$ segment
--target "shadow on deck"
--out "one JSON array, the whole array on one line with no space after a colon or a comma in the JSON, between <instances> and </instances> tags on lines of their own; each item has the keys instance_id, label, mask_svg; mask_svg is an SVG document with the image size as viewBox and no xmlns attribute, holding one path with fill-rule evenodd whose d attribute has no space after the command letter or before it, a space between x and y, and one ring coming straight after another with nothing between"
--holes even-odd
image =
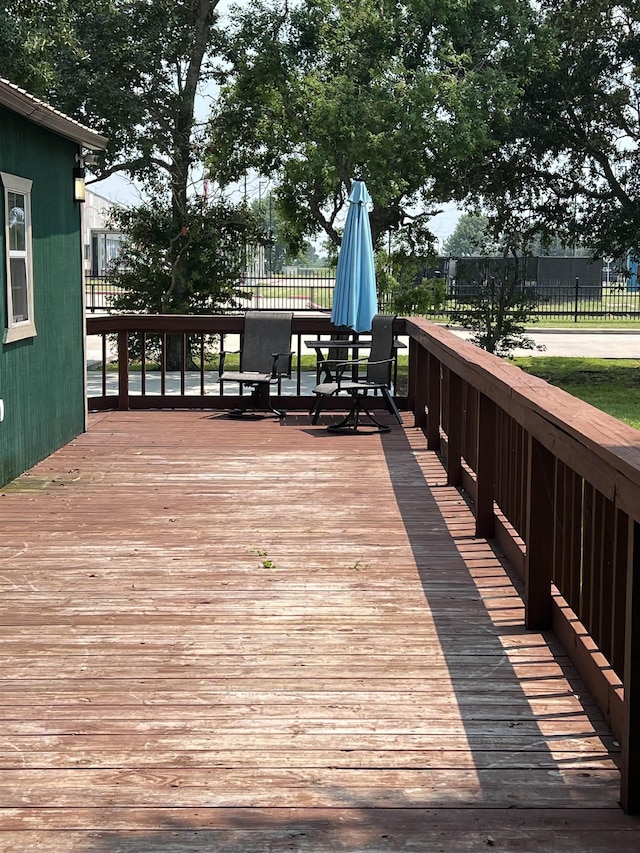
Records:
<instances>
[{"instance_id":1,"label":"shadow on deck","mask_svg":"<svg viewBox=\"0 0 640 853\"><path fill-rule=\"evenodd\" d=\"M461 494L447 483L438 457L428 450L421 431L408 427L383 436L335 436L301 416L247 423L196 412L117 412L92 416L90 430L2 490L2 713L0 846L3 851L49 850L64 853L195 853L199 851L533 851L599 853L640 848L640 819L624 816L619 807L618 747L553 634L525 631L521 598L501 554L474 533L474 520Z\"/></svg>"}]
</instances>

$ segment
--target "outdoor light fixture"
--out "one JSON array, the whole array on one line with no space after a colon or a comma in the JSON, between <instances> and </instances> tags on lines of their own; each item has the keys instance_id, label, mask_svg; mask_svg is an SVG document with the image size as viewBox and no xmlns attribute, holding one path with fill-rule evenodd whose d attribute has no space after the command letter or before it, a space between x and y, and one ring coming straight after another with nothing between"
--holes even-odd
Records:
<instances>
[{"instance_id":1,"label":"outdoor light fixture","mask_svg":"<svg viewBox=\"0 0 640 853\"><path fill-rule=\"evenodd\" d=\"M73 169L73 197L75 202L85 202L86 195L85 176L85 162L83 158L80 154L76 154L75 159L76 165Z\"/></svg>"},{"instance_id":2,"label":"outdoor light fixture","mask_svg":"<svg viewBox=\"0 0 640 853\"><path fill-rule=\"evenodd\" d=\"M74 201L79 202L84 202L86 193L85 184L85 169L81 166L77 166L73 168L73 175L74 187L73 191L74 195Z\"/></svg>"}]
</instances>

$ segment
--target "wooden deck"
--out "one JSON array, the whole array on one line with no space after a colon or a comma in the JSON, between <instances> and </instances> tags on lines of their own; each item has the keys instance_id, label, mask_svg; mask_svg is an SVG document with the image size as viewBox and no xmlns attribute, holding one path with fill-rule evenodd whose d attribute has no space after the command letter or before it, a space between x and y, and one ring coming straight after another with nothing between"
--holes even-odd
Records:
<instances>
[{"instance_id":1,"label":"wooden deck","mask_svg":"<svg viewBox=\"0 0 640 853\"><path fill-rule=\"evenodd\" d=\"M0 491L0 581L2 588L0 848L4 853L203 853L207 851L514 851L556 853L623 853L640 850L640 820L624 816L618 805L617 746L553 637L523 630L521 601L502 562L486 541L473 538L473 517L417 429L396 427L386 436L334 436L300 416L244 423L203 412L136 412L93 415L90 431Z\"/></svg>"}]
</instances>

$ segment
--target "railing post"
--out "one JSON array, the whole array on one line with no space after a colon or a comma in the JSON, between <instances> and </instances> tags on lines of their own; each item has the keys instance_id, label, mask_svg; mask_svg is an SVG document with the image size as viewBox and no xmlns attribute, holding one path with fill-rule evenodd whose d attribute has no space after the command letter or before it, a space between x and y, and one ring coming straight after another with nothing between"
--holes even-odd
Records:
<instances>
[{"instance_id":1,"label":"railing post","mask_svg":"<svg viewBox=\"0 0 640 853\"><path fill-rule=\"evenodd\" d=\"M476 482L477 486L476 503L476 525L475 532L477 537L492 538L495 531L494 501L496 462L496 407L494 401L480 392L479 397L478 422L478 440Z\"/></svg>"},{"instance_id":2,"label":"railing post","mask_svg":"<svg viewBox=\"0 0 640 853\"><path fill-rule=\"evenodd\" d=\"M449 371L449 385L447 431L448 446L447 451L447 485L460 486L462 482L462 445L463 423L463 385L461 377L452 371Z\"/></svg>"},{"instance_id":3,"label":"railing post","mask_svg":"<svg viewBox=\"0 0 640 853\"><path fill-rule=\"evenodd\" d=\"M622 748L621 804L627 814L640 815L640 624L640 523L630 520L629 529L628 564L626 606L626 631L625 644L624 689L625 727Z\"/></svg>"},{"instance_id":4,"label":"railing post","mask_svg":"<svg viewBox=\"0 0 640 853\"><path fill-rule=\"evenodd\" d=\"M428 353L428 376L427 399L428 416L427 419L427 448L435 452L439 452L441 447L440 438L441 400L441 366L440 362L433 354Z\"/></svg>"},{"instance_id":5,"label":"railing post","mask_svg":"<svg viewBox=\"0 0 640 853\"><path fill-rule=\"evenodd\" d=\"M579 281L579 277L576 277L575 282L575 287L574 310L574 322L576 323L578 322L579 304L579 292L580 286Z\"/></svg>"},{"instance_id":6,"label":"railing post","mask_svg":"<svg viewBox=\"0 0 640 853\"><path fill-rule=\"evenodd\" d=\"M118 333L118 406L119 410L129 410L129 389L128 366L128 332L121 329Z\"/></svg>"},{"instance_id":7,"label":"railing post","mask_svg":"<svg viewBox=\"0 0 640 853\"><path fill-rule=\"evenodd\" d=\"M528 482L526 520L525 595L525 624L528 629L539 630L551 627L551 588L554 542L554 486L555 458L539 441L529 435L528 462L528 473Z\"/></svg>"},{"instance_id":8,"label":"railing post","mask_svg":"<svg viewBox=\"0 0 640 853\"><path fill-rule=\"evenodd\" d=\"M429 368L429 353L413 339L410 339L409 366L409 374L411 381L408 391L408 409L414 413L414 426L423 429L427 423L426 409L428 396Z\"/></svg>"}]
</instances>

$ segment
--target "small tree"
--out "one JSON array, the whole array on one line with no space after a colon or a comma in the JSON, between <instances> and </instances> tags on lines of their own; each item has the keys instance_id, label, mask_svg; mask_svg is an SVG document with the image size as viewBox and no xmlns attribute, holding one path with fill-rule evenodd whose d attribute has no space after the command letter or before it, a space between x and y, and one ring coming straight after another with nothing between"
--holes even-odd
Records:
<instances>
[{"instance_id":1,"label":"small tree","mask_svg":"<svg viewBox=\"0 0 640 853\"><path fill-rule=\"evenodd\" d=\"M454 310L450 317L450 324L457 324L473 332L470 341L489 352L507 357L516 349L542 349L525 332L526 324L537 321L533 314L539 300L534 287L527 286L524 273L527 265L514 252L512 258L486 258L481 278L471 278L470 269L463 260L458 262L456 285L465 305Z\"/></svg>"},{"instance_id":2,"label":"small tree","mask_svg":"<svg viewBox=\"0 0 640 853\"><path fill-rule=\"evenodd\" d=\"M424 315L442 308L446 300L446 283L444 278L438 277L435 268L437 261L434 251L433 236L424 220L419 218L407 224L397 232L390 247L390 253L378 252L376 256L376 279L380 301L386 304L391 311L406 315Z\"/></svg>"},{"instance_id":3,"label":"small tree","mask_svg":"<svg viewBox=\"0 0 640 853\"><path fill-rule=\"evenodd\" d=\"M412 315L424 316L432 312L438 313L444 306L446 299L446 280L441 277L428 277L424 260L410 277L406 277L407 269L400 271L390 265L388 255L379 252L376 258L376 280L379 299L390 311L407 316Z\"/></svg>"},{"instance_id":4,"label":"small tree","mask_svg":"<svg viewBox=\"0 0 640 853\"><path fill-rule=\"evenodd\" d=\"M171 207L154 200L134 209L117 209L112 213L113 225L128 236L112 274L114 283L125 291L112 303L116 309L141 313L168 313L201 314L239 307L243 292L240 284L244 270L245 245L259 245L264 239L261 225L248 209L217 203L203 208L198 200L188 201L187 223L176 231ZM181 341L174 336L169 336L166 355L168 369L178 369L181 361ZM188 368L195 369L194 361L189 357Z\"/></svg>"}]
</instances>

